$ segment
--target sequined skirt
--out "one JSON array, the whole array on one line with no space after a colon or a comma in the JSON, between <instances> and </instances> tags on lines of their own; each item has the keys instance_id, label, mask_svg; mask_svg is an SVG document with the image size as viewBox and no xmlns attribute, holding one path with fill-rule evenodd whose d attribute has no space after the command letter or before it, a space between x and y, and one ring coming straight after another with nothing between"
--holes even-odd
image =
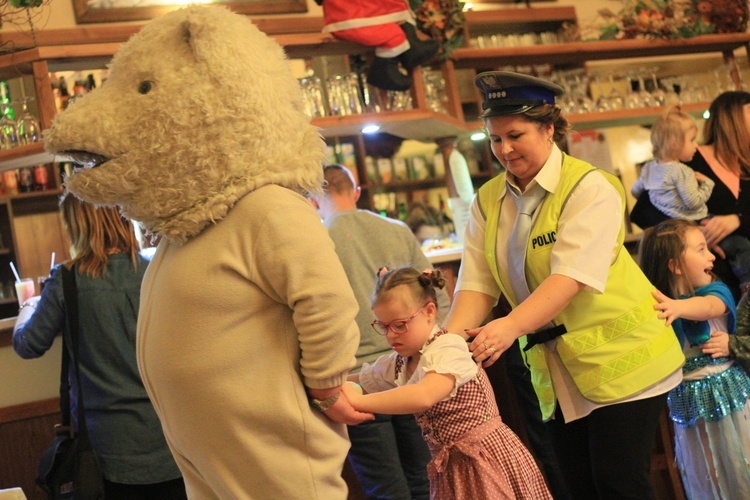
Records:
<instances>
[{"instance_id":1,"label":"sequined skirt","mask_svg":"<svg viewBox=\"0 0 750 500\"><path fill-rule=\"evenodd\" d=\"M750 376L737 364L733 364L725 370L696 380L685 380L668 394L668 400L671 419L677 424L683 427L691 427L700 419L710 422L719 421L734 411L741 411L744 407L750 394ZM706 355L688 357L683 368L683 374L687 374L699 369L712 365L721 365L731 362L731 358L723 357L714 359Z\"/></svg>"}]
</instances>

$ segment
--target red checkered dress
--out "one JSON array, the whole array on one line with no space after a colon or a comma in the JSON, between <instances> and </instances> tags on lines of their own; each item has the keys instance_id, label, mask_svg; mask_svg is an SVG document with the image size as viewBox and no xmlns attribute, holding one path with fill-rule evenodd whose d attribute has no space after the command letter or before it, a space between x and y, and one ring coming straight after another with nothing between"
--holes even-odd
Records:
<instances>
[{"instance_id":1,"label":"red checkered dress","mask_svg":"<svg viewBox=\"0 0 750 500\"><path fill-rule=\"evenodd\" d=\"M451 499L552 499L547 486L532 456L520 440L501 420L490 383L484 370L480 367L476 376L458 388L455 396L446 401L439 402L428 410L414 415L430 448L433 458L428 467L432 499L446 500ZM399 357L395 364L395 378L397 381L407 359ZM433 340L446 332L440 331L426 344L425 353Z\"/></svg>"}]
</instances>

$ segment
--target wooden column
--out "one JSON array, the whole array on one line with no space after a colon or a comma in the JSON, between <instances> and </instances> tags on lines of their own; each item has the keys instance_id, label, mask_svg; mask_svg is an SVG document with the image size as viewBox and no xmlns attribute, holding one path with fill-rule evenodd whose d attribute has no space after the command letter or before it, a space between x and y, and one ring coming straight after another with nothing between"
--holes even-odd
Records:
<instances>
[{"instance_id":1,"label":"wooden column","mask_svg":"<svg viewBox=\"0 0 750 500\"><path fill-rule=\"evenodd\" d=\"M50 128L54 117L56 113L54 96L52 90L48 65L46 60L32 62L32 67L36 99L39 112L39 122L42 130L46 130Z\"/></svg>"},{"instance_id":2,"label":"wooden column","mask_svg":"<svg viewBox=\"0 0 750 500\"><path fill-rule=\"evenodd\" d=\"M449 198L457 197L458 195L454 180L451 172L449 160L451 154L456 145L457 138L454 135L449 137L444 137L434 140L440 149L443 159L445 167L445 182L449 194Z\"/></svg>"}]
</instances>

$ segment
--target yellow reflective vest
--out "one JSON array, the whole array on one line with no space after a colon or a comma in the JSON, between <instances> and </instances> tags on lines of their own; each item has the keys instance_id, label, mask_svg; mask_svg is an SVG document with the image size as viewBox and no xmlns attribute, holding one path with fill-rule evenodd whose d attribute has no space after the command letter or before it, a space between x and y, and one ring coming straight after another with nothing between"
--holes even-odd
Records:
<instances>
[{"instance_id":1,"label":"yellow reflective vest","mask_svg":"<svg viewBox=\"0 0 750 500\"><path fill-rule=\"evenodd\" d=\"M555 349L583 397L596 403L610 403L630 398L662 380L680 368L684 361L684 356L672 328L664 325L652 307L656 302L651 295L653 287L624 247L624 224L617 239L618 247L608 275L604 293L600 294L582 290L552 322L556 325L564 324L568 332L557 339ZM578 159L564 155L559 185L554 193L548 193L541 205L531 230L526 253L526 275L529 288L532 292L551 274L550 259L560 216L570 193L586 175L603 175L617 190L625 203L624 189L617 178ZM485 255L492 273L501 291L515 308L511 285L500 280L495 251L502 199L505 188L505 174L501 174L480 188L477 198L486 220L485 237ZM555 397L547 364L548 349L542 345L536 345L527 351L526 356L531 372L532 380L545 420L552 416L555 406ZM521 345L526 343L522 336Z\"/></svg>"}]
</instances>

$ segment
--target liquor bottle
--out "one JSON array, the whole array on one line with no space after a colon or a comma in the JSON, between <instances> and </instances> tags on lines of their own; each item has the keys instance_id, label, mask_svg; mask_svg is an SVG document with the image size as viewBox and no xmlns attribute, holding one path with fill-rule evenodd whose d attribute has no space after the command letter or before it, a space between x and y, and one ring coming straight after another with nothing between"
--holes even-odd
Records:
<instances>
[{"instance_id":1,"label":"liquor bottle","mask_svg":"<svg viewBox=\"0 0 750 500\"><path fill-rule=\"evenodd\" d=\"M12 107L10 91L9 86L7 81L0 81L0 104L4 105L4 114L11 120L15 120L15 116L14 111Z\"/></svg>"},{"instance_id":2,"label":"liquor bottle","mask_svg":"<svg viewBox=\"0 0 750 500\"><path fill-rule=\"evenodd\" d=\"M70 95L68 90L67 83L64 76L60 76L58 83L60 89L60 93L61 109L63 110L67 108L69 103Z\"/></svg>"},{"instance_id":3,"label":"liquor bottle","mask_svg":"<svg viewBox=\"0 0 750 500\"><path fill-rule=\"evenodd\" d=\"M398 217L401 221L405 221L407 217L407 211L406 204L404 203L399 203Z\"/></svg>"},{"instance_id":4,"label":"liquor bottle","mask_svg":"<svg viewBox=\"0 0 750 500\"><path fill-rule=\"evenodd\" d=\"M87 92L86 87L86 82L83 80L76 80L74 84L74 95L75 97L79 97L83 95Z\"/></svg>"},{"instance_id":5,"label":"liquor bottle","mask_svg":"<svg viewBox=\"0 0 750 500\"><path fill-rule=\"evenodd\" d=\"M88 73L87 80L85 86L86 87L86 91L89 92L95 88L96 88L96 83L94 77L94 75L90 73L89 75Z\"/></svg>"},{"instance_id":6,"label":"liquor bottle","mask_svg":"<svg viewBox=\"0 0 750 500\"><path fill-rule=\"evenodd\" d=\"M33 191L34 187L33 168L29 167L25 167L18 170L19 171L18 185L20 192L24 193Z\"/></svg>"},{"instance_id":7,"label":"liquor bottle","mask_svg":"<svg viewBox=\"0 0 750 500\"><path fill-rule=\"evenodd\" d=\"M51 82L52 91L54 99L56 112L62 111L61 95L60 86L58 81Z\"/></svg>"},{"instance_id":8,"label":"liquor bottle","mask_svg":"<svg viewBox=\"0 0 750 500\"><path fill-rule=\"evenodd\" d=\"M33 172L34 184L34 191L43 191L48 189L49 183L49 179L47 167L44 165L39 165L34 168Z\"/></svg>"},{"instance_id":9,"label":"liquor bottle","mask_svg":"<svg viewBox=\"0 0 750 500\"><path fill-rule=\"evenodd\" d=\"M9 170L4 172L3 173L3 179L4 189L5 195L18 195L18 187L17 170Z\"/></svg>"}]
</instances>

